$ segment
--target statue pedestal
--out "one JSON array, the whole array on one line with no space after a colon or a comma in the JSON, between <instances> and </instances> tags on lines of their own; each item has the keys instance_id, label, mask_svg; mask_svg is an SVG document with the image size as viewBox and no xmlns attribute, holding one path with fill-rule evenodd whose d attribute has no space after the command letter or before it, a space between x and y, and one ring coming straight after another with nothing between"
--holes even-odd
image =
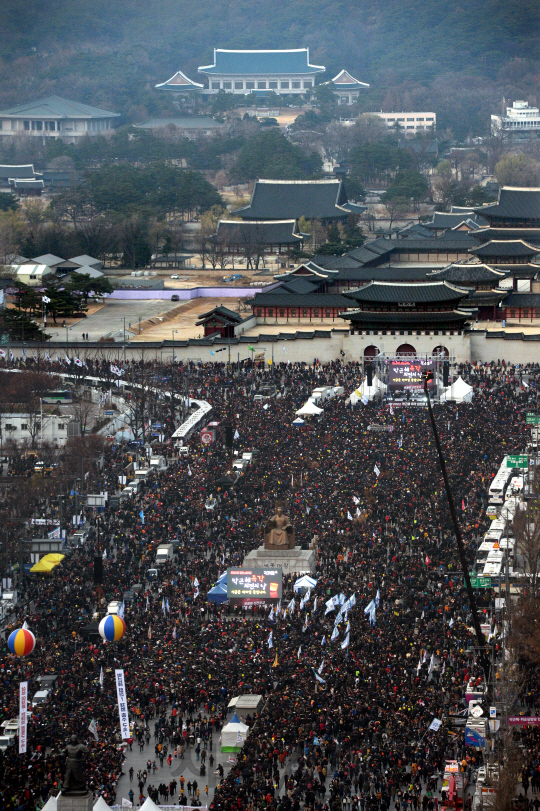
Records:
<instances>
[{"instance_id":1,"label":"statue pedestal","mask_svg":"<svg viewBox=\"0 0 540 811\"><path fill-rule=\"evenodd\" d=\"M244 558L243 567L264 568L275 568L280 567L284 574L298 573L299 575L307 573L314 574L316 570L317 554L316 549L303 550L298 546L293 549L287 550L269 550L262 546L257 549L252 551Z\"/></svg>"},{"instance_id":2,"label":"statue pedestal","mask_svg":"<svg viewBox=\"0 0 540 811\"><path fill-rule=\"evenodd\" d=\"M86 794L72 795L66 795L60 794L57 798L57 811L92 811L93 807L93 792L87 792Z\"/></svg>"}]
</instances>

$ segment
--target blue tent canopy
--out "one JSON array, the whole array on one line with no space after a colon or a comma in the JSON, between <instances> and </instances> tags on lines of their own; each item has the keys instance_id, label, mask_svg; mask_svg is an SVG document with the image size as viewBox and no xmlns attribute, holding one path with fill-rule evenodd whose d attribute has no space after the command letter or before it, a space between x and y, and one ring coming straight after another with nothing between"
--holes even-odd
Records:
<instances>
[{"instance_id":1,"label":"blue tent canopy","mask_svg":"<svg viewBox=\"0 0 540 811\"><path fill-rule=\"evenodd\" d=\"M207 601L212 602L219 604L227 600L227 590L226 581L222 580L207 593Z\"/></svg>"}]
</instances>

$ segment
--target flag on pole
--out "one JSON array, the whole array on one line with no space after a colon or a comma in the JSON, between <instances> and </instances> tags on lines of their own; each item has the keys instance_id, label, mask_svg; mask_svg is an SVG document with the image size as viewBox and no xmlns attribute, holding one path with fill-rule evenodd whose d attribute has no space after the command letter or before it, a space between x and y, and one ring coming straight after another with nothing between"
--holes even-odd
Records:
<instances>
[{"instance_id":1,"label":"flag on pole","mask_svg":"<svg viewBox=\"0 0 540 811\"><path fill-rule=\"evenodd\" d=\"M92 719L88 727L88 729L94 738L94 739L97 743L99 740L97 725L95 719Z\"/></svg>"},{"instance_id":2,"label":"flag on pole","mask_svg":"<svg viewBox=\"0 0 540 811\"><path fill-rule=\"evenodd\" d=\"M313 667L312 666L312 670L314 675L316 679L319 683L326 684L326 680L321 677Z\"/></svg>"},{"instance_id":3,"label":"flag on pole","mask_svg":"<svg viewBox=\"0 0 540 811\"><path fill-rule=\"evenodd\" d=\"M380 472L381 472L377 464L375 462L374 469L374 473L376 474L377 478L380 476Z\"/></svg>"},{"instance_id":4,"label":"flag on pole","mask_svg":"<svg viewBox=\"0 0 540 811\"><path fill-rule=\"evenodd\" d=\"M176 639L177 637L177 632L176 625L173 629L172 636L173 639Z\"/></svg>"},{"instance_id":5,"label":"flag on pole","mask_svg":"<svg viewBox=\"0 0 540 811\"><path fill-rule=\"evenodd\" d=\"M234 435L234 440L238 440L240 437L240 433L239 435L238 429L236 429Z\"/></svg>"},{"instance_id":6,"label":"flag on pole","mask_svg":"<svg viewBox=\"0 0 540 811\"><path fill-rule=\"evenodd\" d=\"M330 640L330 641L334 641L339 635L339 632L337 626L335 626L332 633Z\"/></svg>"},{"instance_id":7,"label":"flag on pole","mask_svg":"<svg viewBox=\"0 0 540 811\"><path fill-rule=\"evenodd\" d=\"M104 674L103 667L101 667L100 669L100 673L99 680L100 686L103 690L104 680Z\"/></svg>"},{"instance_id":8,"label":"flag on pole","mask_svg":"<svg viewBox=\"0 0 540 811\"><path fill-rule=\"evenodd\" d=\"M435 718L434 718L428 728L428 731L432 730L433 731L437 732L440 728L442 725L442 720Z\"/></svg>"},{"instance_id":9,"label":"flag on pole","mask_svg":"<svg viewBox=\"0 0 540 811\"><path fill-rule=\"evenodd\" d=\"M42 302L46 304L51 302L51 299L48 297L44 295L42 297Z\"/></svg>"},{"instance_id":10,"label":"flag on pole","mask_svg":"<svg viewBox=\"0 0 540 811\"><path fill-rule=\"evenodd\" d=\"M376 608L379 608L380 600L380 591L378 588L374 602Z\"/></svg>"},{"instance_id":11,"label":"flag on pole","mask_svg":"<svg viewBox=\"0 0 540 811\"><path fill-rule=\"evenodd\" d=\"M350 633L347 633L346 637L345 638L341 644L341 648L344 649L348 647L349 645L350 637Z\"/></svg>"},{"instance_id":12,"label":"flag on pole","mask_svg":"<svg viewBox=\"0 0 540 811\"><path fill-rule=\"evenodd\" d=\"M301 655L302 646L300 645L298 649L297 655L297 659L299 659Z\"/></svg>"},{"instance_id":13,"label":"flag on pole","mask_svg":"<svg viewBox=\"0 0 540 811\"><path fill-rule=\"evenodd\" d=\"M318 669L318 673L321 674L323 670L324 666L324 662L325 662L324 658L323 658L321 663Z\"/></svg>"},{"instance_id":14,"label":"flag on pole","mask_svg":"<svg viewBox=\"0 0 540 811\"><path fill-rule=\"evenodd\" d=\"M273 668L277 668L278 666L278 655L276 650L275 658L272 666Z\"/></svg>"},{"instance_id":15,"label":"flag on pole","mask_svg":"<svg viewBox=\"0 0 540 811\"><path fill-rule=\"evenodd\" d=\"M270 650L273 646L273 635L272 630L269 635L267 641L268 647Z\"/></svg>"},{"instance_id":16,"label":"flag on pole","mask_svg":"<svg viewBox=\"0 0 540 811\"><path fill-rule=\"evenodd\" d=\"M321 646L324 646L326 642L326 636L324 635L321 641Z\"/></svg>"},{"instance_id":17,"label":"flag on pole","mask_svg":"<svg viewBox=\"0 0 540 811\"><path fill-rule=\"evenodd\" d=\"M335 606L332 598L325 603L326 607L325 615L335 610Z\"/></svg>"},{"instance_id":18,"label":"flag on pole","mask_svg":"<svg viewBox=\"0 0 540 811\"><path fill-rule=\"evenodd\" d=\"M351 515L350 511L348 511L347 516L348 520L353 520L353 516Z\"/></svg>"}]
</instances>

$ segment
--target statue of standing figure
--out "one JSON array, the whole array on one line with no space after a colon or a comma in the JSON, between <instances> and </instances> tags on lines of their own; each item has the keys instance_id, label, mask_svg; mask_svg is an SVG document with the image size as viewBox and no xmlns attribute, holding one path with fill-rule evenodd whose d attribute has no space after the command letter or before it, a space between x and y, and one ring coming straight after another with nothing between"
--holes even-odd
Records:
<instances>
[{"instance_id":1,"label":"statue of standing figure","mask_svg":"<svg viewBox=\"0 0 540 811\"><path fill-rule=\"evenodd\" d=\"M269 518L264 529L264 545L266 549L273 550L283 550L294 549L295 545L295 533L294 528L288 516L283 515L282 507L278 506L276 514Z\"/></svg>"},{"instance_id":2,"label":"statue of standing figure","mask_svg":"<svg viewBox=\"0 0 540 811\"><path fill-rule=\"evenodd\" d=\"M88 747L78 741L77 736L72 735L69 742L63 751L66 756L66 768L62 788L62 795L79 794L86 794L88 790L85 776L83 772L83 755L90 753Z\"/></svg>"}]
</instances>

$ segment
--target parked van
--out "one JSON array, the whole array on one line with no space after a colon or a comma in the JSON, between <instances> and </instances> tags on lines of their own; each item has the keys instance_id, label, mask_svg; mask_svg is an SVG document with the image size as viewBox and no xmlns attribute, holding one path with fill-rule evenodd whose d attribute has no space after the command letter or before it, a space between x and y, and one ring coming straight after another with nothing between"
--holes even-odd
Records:
<instances>
[{"instance_id":1,"label":"parked van","mask_svg":"<svg viewBox=\"0 0 540 811\"><path fill-rule=\"evenodd\" d=\"M49 695L49 690L43 689L36 692L33 697L32 702L32 709L44 703L47 699Z\"/></svg>"},{"instance_id":2,"label":"parked van","mask_svg":"<svg viewBox=\"0 0 540 811\"><path fill-rule=\"evenodd\" d=\"M19 729L19 722L18 718L14 718L9 720L4 721L1 726L2 732L3 735L10 738L14 737L18 735Z\"/></svg>"},{"instance_id":3,"label":"parked van","mask_svg":"<svg viewBox=\"0 0 540 811\"><path fill-rule=\"evenodd\" d=\"M144 481L147 477L151 471L147 468L142 468L135 471L135 481L140 482L140 481Z\"/></svg>"}]
</instances>

